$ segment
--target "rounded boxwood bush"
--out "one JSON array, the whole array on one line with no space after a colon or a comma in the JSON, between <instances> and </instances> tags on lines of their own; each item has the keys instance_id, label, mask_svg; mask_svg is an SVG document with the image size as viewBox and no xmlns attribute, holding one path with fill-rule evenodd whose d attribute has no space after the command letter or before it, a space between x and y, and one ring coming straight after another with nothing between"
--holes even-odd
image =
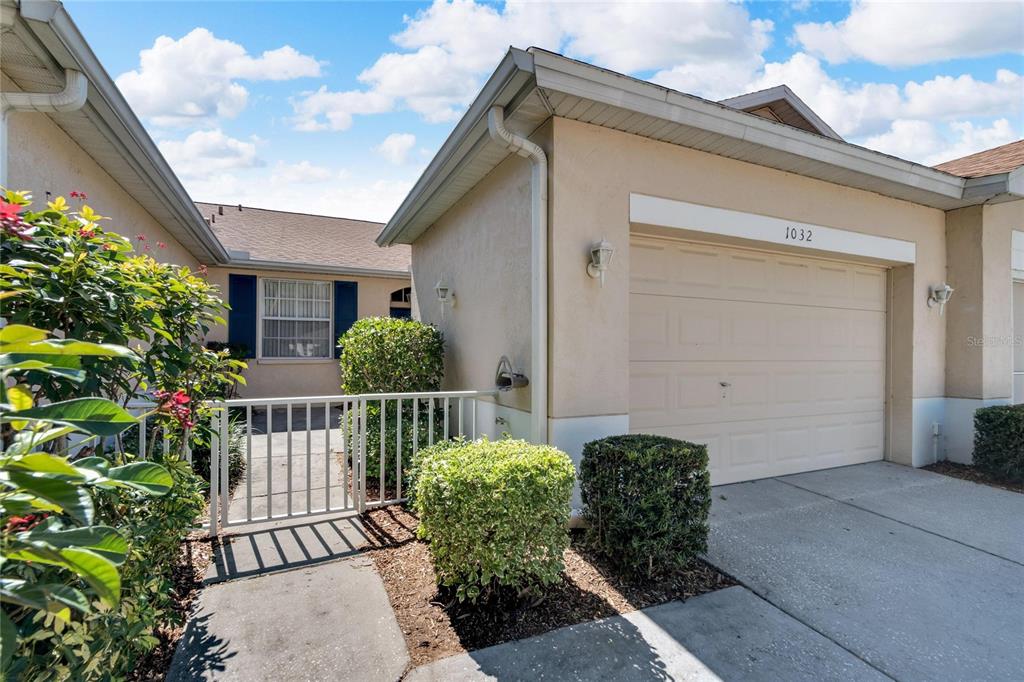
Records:
<instances>
[{"instance_id":1,"label":"rounded boxwood bush","mask_svg":"<svg viewBox=\"0 0 1024 682\"><path fill-rule=\"evenodd\" d=\"M444 345L441 333L435 327L410 319L377 317L359 319L339 338L342 391L349 395L373 393L428 392L440 390L444 372ZM379 403L369 402L367 406L367 443L366 464L368 481L379 481L380 459L380 431L381 409ZM389 401L385 413L385 485L393 490L397 481L396 432L399 412L397 402ZM412 401L404 401L402 408L402 472L408 471L412 450L413 408ZM422 401L419 410L418 439L422 444L429 441L429 417L427 403ZM443 411L435 408L434 440L443 438Z\"/></svg>"},{"instance_id":2,"label":"rounded boxwood bush","mask_svg":"<svg viewBox=\"0 0 1024 682\"><path fill-rule=\"evenodd\" d=\"M420 520L418 535L429 542L439 583L453 588L459 601L488 599L501 588L524 589L556 582L563 568L563 554L568 546L569 502L576 474L569 456L552 446L531 444L525 441L508 439L492 442L486 440L438 445L423 451L416 459L414 506Z\"/></svg>"},{"instance_id":3,"label":"rounded boxwood bush","mask_svg":"<svg viewBox=\"0 0 1024 682\"><path fill-rule=\"evenodd\" d=\"M587 443L584 447L580 470L580 486L589 538L593 546L624 572L647 576L669 569L683 567L707 548L710 481L706 446L655 435L632 434L605 438Z\"/></svg>"},{"instance_id":4,"label":"rounded boxwood bush","mask_svg":"<svg viewBox=\"0 0 1024 682\"><path fill-rule=\"evenodd\" d=\"M1024 404L1010 406L993 406L977 409L974 414L975 434L973 457L973 463L979 469L1003 481L1014 483L1024 482Z\"/></svg>"}]
</instances>

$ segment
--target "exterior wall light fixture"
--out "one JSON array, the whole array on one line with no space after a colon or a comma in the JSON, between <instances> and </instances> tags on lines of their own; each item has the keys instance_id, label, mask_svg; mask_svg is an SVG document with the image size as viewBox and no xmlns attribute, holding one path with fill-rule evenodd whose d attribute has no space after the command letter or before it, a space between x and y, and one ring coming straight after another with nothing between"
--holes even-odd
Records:
<instances>
[{"instance_id":1,"label":"exterior wall light fixture","mask_svg":"<svg viewBox=\"0 0 1024 682\"><path fill-rule=\"evenodd\" d=\"M944 282L942 285L930 287L929 291L929 295L927 303L929 307L939 306L939 311L940 317L943 313L944 307L954 292L954 288Z\"/></svg>"},{"instance_id":2,"label":"exterior wall light fixture","mask_svg":"<svg viewBox=\"0 0 1024 682\"><path fill-rule=\"evenodd\" d=\"M437 299L441 303L442 309L441 307L442 321L444 318L446 306L454 306L455 302L455 296L449 285L445 284L443 278L435 285L435 291L437 295Z\"/></svg>"},{"instance_id":3,"label":"exterior wall light fixture","mask_svg":"<svg viewBox=\"0 0 1024 682\"><path fill-rule=\"evenodd\" d=\"M590 277L599 279L602 287L604 286L605 275L614 254L614 247L607 241L603 239L593 244L590 250L590 261L587 265L587 272Z\"/></svg>"}]
</instances>

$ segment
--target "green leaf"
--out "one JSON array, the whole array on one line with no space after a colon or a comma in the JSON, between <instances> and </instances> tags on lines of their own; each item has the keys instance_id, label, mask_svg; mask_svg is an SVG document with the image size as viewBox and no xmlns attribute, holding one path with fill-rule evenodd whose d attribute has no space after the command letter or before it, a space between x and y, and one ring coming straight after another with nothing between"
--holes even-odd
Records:
<instances>
[{"instance_id":1,"label":"green leaf","mask_svg":"<svg viewBox=\"0 0 1024 682\"><path fill-rule=\"evenodd\" d=\"M17 534L17 540L30 543L42 543L58 549L65 548L88 549L106 558L116 565L123 563L128 549L127 540L115 529L108 526L92 526L59 530L55 530L50 526L39 526L29 531Z\"/></svg>"},{"instance_id":2,"label":"green leaf","mask_svg":"<svg viewBox=\"0 0 1024 682\"><path fill-rule=\"evenodd\" d=\"M110 468L110 464L109 461L101 457L95 456L74 460L74 465L77 467L91 470L103 475L106 476Z\"/></svg>"},{"instance_id":3,"label":"green leaf","mask_svg":"<svg viewBox=\"0 0 1024 682\"><path fill-rule=\"evenodd\" d=\"M88 599L81 591L61 583L30 584L23 580L9 579L2 579L0 583L0 600L18 605L58 614L66 607L70 607L87 614L91 610Z\"/></svg>"},{"instance_id":4,"label":"green leaf","mask_svg":"<svg viewBox=\"0 0 1024 682\"><path fill-rule=\"evenodd\" d=\"M62 567L72 571L87 582L102 600L111 605L118 604L120 593L120 577L116 566L108 559L87 549L71 548L54 549L43 546L33 546L13 550L7 553L7 559L22 561L32 561Z\"/></svg>"},{"instance_id":5,"label":"green leaf","mask_svg":"<svg viewBox=\"0 0 1024 682\"><path fill-rule=\"evenodd\" d=\"M17 324L12 324L0 329L0 346L8 344L33 342L45 339L48 332L25 325Z\"/></svg>"},{"instance_id":6,"label":"green leaf","mask_svg":"<svg viewBox=\"0 0 1024 682\"><path fill-rule=\"evenodd\" d=\"M94 512L92 500L85 487L57 478L52 478L21 471L9 470L6 473L6 480L0 479L0 483L8 487L14 487L25 493L56 505L65 513L86 525L91 524Z\"/></svg>"},{"instance_id":7,"label":"green leaf","mask_svg":"<svg viewBox=\"0 0 1024 682\"><path fill-rule=\"evenodd\" d=\"M30 472L45 474L54 474L77 480L85 480L85 476L64 458L46 453L37 452L22 456L11 460L4 465L7 470Z\"/></svg>"},{"instance_id":8,"label":"green leaf","mask_svg":"<svg viewBox=\"0 0 1024 682\"><path fill-rule=\"evenodd\" d=\"M4 353L20 353L38 355L78 356L95 356L118 357L134 359L139 358L132 350L115 344L100 344L69 339L48 339L40 341L12 343L0 346L0 350Z\"/></svg>"},{"instance_id":9,"label":"green leaf","mask_svg":"<svg viewBox=\"0 0 1024 682\"><path fill-rule=\"evenodd\" d=\"M6 672L13 656L17 648L17 629L13 622L9 617L5 611L0 611L0 672L6 680Z\"/></svg>"},{"instance_id":10,"label":"green leaf","mask_svg":"<svg viewBox=\"0 0 1024 682\"><path fill-rule=\"evenodd\" d=\"M78 356L54 356L23 354L1 354L0 359L0 370L6 374L18 371L37 371L48 375L61 376L80 383L85 379L85 372L80 369L80 361Z\"/></svg>"},{"instance_id":11,"label":"green leaf","mask_svg":"<svg viewBox=\"0 0 1024 682\"><path fill-rule=\"evenodd\" d=\"M29 387L23 384L19 384L6 389L7 401L14 411L30 409L34 403L33 395ZM28 423L25 421L11 421L12 428L17 431L23 430Z\"/></svg>"},{"instance_id":12,"label":"green leaf","mask_svg":"<svg viewBox=\"0 0 1024 682\"><path fill-rule=\"evenodd\" d=\"M92 435L105 436L115 436L138 422L136 419L124 409L109 400L98 398L80 398L36 407L31 409L11 412L2 416L3 421L23 420L42 421L73 426Z\"/></svg>"},{"instance_id":13,"label":"green leaf","mask_svg":"<svg viewBox=\"0 0 1024 682\"><path fill-rule=\"evenodd\" d=\"M152 462L136 462L121 466L110 468L106 475L110 480L118 482L130 487L158 496L166 494L173 486L173 479L171 475L164 467Z\"/></svg>"}]
</instances>

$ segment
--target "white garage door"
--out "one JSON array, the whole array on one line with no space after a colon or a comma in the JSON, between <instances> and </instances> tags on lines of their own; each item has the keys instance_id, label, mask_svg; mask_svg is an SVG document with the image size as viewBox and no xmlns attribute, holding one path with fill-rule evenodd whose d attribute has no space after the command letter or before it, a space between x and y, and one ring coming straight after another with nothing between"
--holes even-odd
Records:
<instances>
[{"instance_id":1,"label":"white garage door","mask_svg":"<svg viewBox=\"0 0 1024 682\"><path fill-rule=\"evenodd\" d=\"M636 236L631 241L630 350L630 431L637 433L654 433L709 444L713 484L721 484L882 459L884 450L886 298L886 270L869 266Z\"/></svg>"}]
</instances>

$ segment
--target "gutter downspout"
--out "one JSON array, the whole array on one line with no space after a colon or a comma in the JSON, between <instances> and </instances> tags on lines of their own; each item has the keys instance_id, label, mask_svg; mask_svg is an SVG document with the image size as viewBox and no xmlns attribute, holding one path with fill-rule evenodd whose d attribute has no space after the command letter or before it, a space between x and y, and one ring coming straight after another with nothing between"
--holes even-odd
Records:
<instances>
[{"instance_id":1,"label":"gutter downspout","mask_svg":"<svg viewBox=\"0 0 1024 682\"><path fill-rule=\"evenodd\" d=\"M531 344L531 440L536 443L548 443L548 256L548 176L546 155L541 147L524 137L515 134L504 127L504 109L500 106L493 106L488 113L488 131L493 140L518 155L530 160L531 164Z\"/></svg>"},{"instance_id":2,"label":"gutter downspout","mask_svg":"<svg viewBox=\"0 0 1024 682\"><path fill-rule=\"evenodd\" d=\"M9 151L7 140L7 118L9 112L20 111L32 111L44 113L67 112L78 110L85 104L88 92L88 80L82 72L72 69L65 69L65 86L60 92L52 93L0 92L0 186L7 187L7 159Z\"/></svg>"}]
</instances>

